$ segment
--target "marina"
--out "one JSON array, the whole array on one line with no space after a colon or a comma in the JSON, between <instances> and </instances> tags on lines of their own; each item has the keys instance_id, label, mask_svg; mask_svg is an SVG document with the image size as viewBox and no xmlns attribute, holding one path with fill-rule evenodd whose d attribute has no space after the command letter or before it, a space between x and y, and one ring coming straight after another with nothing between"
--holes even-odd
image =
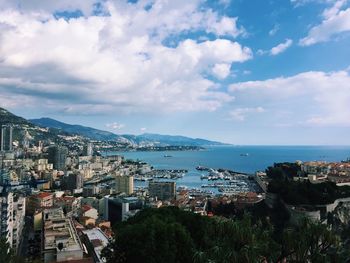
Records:
<instances>
[{"instance_id":1,"label":"marina","mask_svg":"<svg viewBox=\"0 0 350 263\"><path fill-rule=\"evenodd\" d=\"M178 189L188 189L193 196L202 194L211 195L229 195L241 193L252 192L262 193L262 190L253 178L253 177L246 174L241 174L234 171L223 169L204 168L200 168L201 174L197 173L196 178L200 183L193 187L180 183L188 176L194 176L189 174L189 171L185 169L156 169L142 175L135 175L134 179L136 183L136 187L148 187L146 182L155 180L160 181L175 180L178 185Z\"/></svg>"},{"instance_id":2,"label":"marina","mask_svg":"<svg viewBox=\"0 0 350 263\"><path fill-rule=\"evenodd\" d=\"M155 179L169 179L176 180L181 178L185 176L186 173L188 173L188 170L184 169L154 169L144 174L137 174L134 176L134 180L137 181L149 181Z\"/></svg>"},{"instance_id":3,"label":"marina","mask_svg":"<svg viewBox=\"0 0 350 263\"><path fill-rule=\"evenodd\" d=\"M249 188L253 190L257 188L255 181L249 179L254 175L256 171L263 171L275 162L294 162L297 160L310 161L318 159L320 155L325 157L321 160L328 161L344 160L349 157L349 147L322 147L300 146L224 146L220 147L208 147L204 150L200 151L188 151L138 152L111 152L110 154L124 155L126 159L141 160L159 170L186 169L187 173L174 179L158 178L153 180L175 180L177 187L187 187L187 189L206 190L213 192L213 194L222 194L225 192L233 192L231 188L225 186L231 182L235 182L234 179L247 183L248 187L236 185L236 189L241 189L245 191ZM139 180L135 180L134 186L147 187L148 183L146 180L151 180L146 177L139 176ZM222 184L221 188L217 187L207 186L213 183L218 183ZM210 168L218 172L210 174ZM248 156L240 156L241 153L248 153ZM164 155L171 155L171 158L165 158ZM221 177L219 173L224 173Z\"/></svg>"}]
</instances>

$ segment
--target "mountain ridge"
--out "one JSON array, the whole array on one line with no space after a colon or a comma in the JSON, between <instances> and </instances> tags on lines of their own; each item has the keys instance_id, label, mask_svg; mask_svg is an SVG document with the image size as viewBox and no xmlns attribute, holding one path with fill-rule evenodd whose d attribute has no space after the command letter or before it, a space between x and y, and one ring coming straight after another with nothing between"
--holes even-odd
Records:
<instances>
[{"instance_id":1,"label":"mountain ridge","mask_svg":"<svg viewBox=\"0 0 350 263\"><path fill-rule=\"evenodd\" d=\"M76 124L69 124L50 118L44 117L46 118L34 119L30 119L29 122L44 128L53 128L61 130L68 133L80 135L88 138L94 140L114 140L122 142L126 142L132 144L138 145L153 144L157 145L188 146L202 146L227 145L227 144L215 141L208 140L199 138L192 138L184 136L178 135L165 135L150 133L145 133L140 135L124 134L119 135L111 132Z\"/></svg>"},{"instance_id":2,"label":"mountain ridge","mask_svg":"<svg viewBox=\"0 0 350 263\"><path fill-rule=\"evenodd\" d=\"M224 143L198 138L192 138L180 135L164 135L152 133L145 133L140 135L124 134L115 134L115 133L81 125L73 124L68 124L48 117L28 120L22 117L16 115L5 109L0 107L0 125L13 124L21 127L28 131L31 135L40 140L49 138L53 141L57 141L59 139L59 135L77 135L91 140L108 141L115 141L122 144L137 146L141 147L144 146L208 146L229 145ZM20 133L16 132L16 138L19 139L23 136L23 132Z\"/></svg>"}]
</instances>

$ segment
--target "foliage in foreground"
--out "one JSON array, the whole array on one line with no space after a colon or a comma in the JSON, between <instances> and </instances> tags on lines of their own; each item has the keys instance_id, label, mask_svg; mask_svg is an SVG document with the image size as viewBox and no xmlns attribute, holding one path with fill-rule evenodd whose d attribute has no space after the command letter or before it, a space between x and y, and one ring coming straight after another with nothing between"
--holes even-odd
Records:
<instances>
[{"instance_id":1,"label":"foliage in foreground","mask_svg":"<svg viewBox=\"0 0 350 263\"><path fill-rule=\"evenodd\" d=\"M240 220L234 220L223 218L207 218L188 212L182 211L174 207L169 207L158 209L149 209L142 211L129 220L116 226L115 233L115 242L103 251L109 262L135 262L156 263L165 262L170 263L183 262L280 262L285 259L289 262L345 262L349 255L347 251L343 249L339 238L324 225L312 223L306 220L302 221L299 226L292 228L286 228L282 234L283 238L277 242L274 238L272 227L262 226L259 222L253 224L249 217L245 216Z\"/></svg>"},{"instance_id":2,"label":"foliage in foreground","mask_svg":"<svg viewBox=\"0 0 350 263\"><path fill-rule=\"evenodd\" d=\"M24 259L16 256L14 252L10 247L5 238L1 237L0 240L0 263L24 263L25 261Z\"/></svg>"}]
</instances>

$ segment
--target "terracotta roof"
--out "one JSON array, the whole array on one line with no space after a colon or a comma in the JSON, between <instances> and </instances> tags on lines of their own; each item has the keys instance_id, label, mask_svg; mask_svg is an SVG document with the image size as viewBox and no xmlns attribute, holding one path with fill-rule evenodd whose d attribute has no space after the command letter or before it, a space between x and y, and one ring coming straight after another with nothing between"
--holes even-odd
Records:
<instances>
[{"instance_id":1,"label":"terracotta roof","mask_svg":"<svg viewBox=\"0 0 350 263\"><path fill-rule=\"evenodd\" d=\"M47 197L52 196L52 193L44 192L40 192L42 193L38 193L38 194L34 196L37 198L38 198L42 199Z\"/></svg>"},{"instance_id":2,"label":"terracotta roof","mask_svg":"<svg viewBox=\"0 0 350 263\"><path fill-rule=\"evenodd\" d=\"M83 205L82 208L83 211L86 212L92 209L92 206L88 205Z\"/></svg>"}]
</instances>

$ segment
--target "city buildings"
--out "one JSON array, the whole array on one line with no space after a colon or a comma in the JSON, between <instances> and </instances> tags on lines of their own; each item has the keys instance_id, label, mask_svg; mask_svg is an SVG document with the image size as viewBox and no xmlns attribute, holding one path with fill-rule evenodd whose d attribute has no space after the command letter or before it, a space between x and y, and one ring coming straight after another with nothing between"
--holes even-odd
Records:
<instances>
[{"instance_id":1,"label":"city buildings","mask_svg":"<svg viewBox=\"0 0 350 263\"><path fill-rule=\"evenodd\" d=\"M62 208L54 208L50 209L45 209L42 213L43 220L42 247L42 254L43 262L47 263L80 260L84 259L84 249L80 240L77 232L73 223L72 219L66 217L63 212Z\"/></svg>"},{"instance_id":2,"label":"city buildings","mask_svg":"<svg viewBox=\"0 0 350 263\"><path fill-rule=\"evenodd\" d=\"M0 150L1 152L6 151L12 151L13 149L13 126L11 125L1 125L0 130Z\"/></svg>"},{"instance_id":3,"label":"city buildings","mask_svg":"<svg viewBox=\"0 0 350 263\"><path fill-rule=\"evenodd\" d=\"M91 142L87 143L85 146L84 144L83 151L83 155L86 156L90 156L90 158L93 154L93 144Z\"/></svg>"},{"instance_id":4,"label":"city buildings","mask_svg":"<svg viewBox=\"0 0 350 263\"><path fill-rule=\"evenodd\" d=\"M10 192L3 188L2 187L0 195L0 216L1 220L0 227L0 236L4 238L12 249L16 252L22 239L22 233L24 226L25 220L25 204L26 206L25 198L22 194Z\"/></svg>"},{"instance_id":5,"label":"city buildings","mask_svg":"<svg viewBox=\"0 0 350 263\"><path fill-rule=\"evenodd\" d=\"M103 219L111 222L112 223L123 221L136 214L140 210L144 207L144 202L136 197L111 196L105 196L103 200L103 208L100 210L103 210Z\"/></svg>"},{"instance_id":6,"label":"city buildings","mask_svg":"<svg viewBox=\"0 0 350 263\"><path fill-rule=\"evenodd\" d=\"M84 217L92 218L96 220L98 217L98 213L97 209L96 209L89 205L83 205L81 208L82 211L81 216Z\"/></svg>"},{"instance_id":7,"label":"city buildings","mask_svg":"<svg viewBox=\"0 0 350 263\"><path fill-rule=\"evenodd\" d=\"M149 192L150 197L154 197L161 200L168 200L175 199L176 193L176 183L174 182L164 182L160 181L158 182L149 182L148 190Z\"/></svg>"},{"instance_id":8,"label":"city buildings","mask_svg":"<svg viewBox=\"0 0 350 263\"><path fill-rule=\"evenodd\" d=\"M105 234L100 228L95 228L93 229L83 230L83 235L82 239L90 255L93 255L94 262L97 263L105 263L106 259L102 257L101 252L102 254L102 251L109 243L108 237Z\"/></svg>"},{"instance_id":9,"label":"city buildings","mask_svg":"<svg viewBox=\"0 0 350 263\"><path fill-rule=\"evenodd\" d=\"M63 176L61 180L61 184L62 190L69 190L74 192L74 190L81 189L83 188L84 178L83 180L83 175L82 175L79 173L71 172L67 172L67 174Z\"/></svg>"},{"instance_id":10,"label":"city buildings","mask_svg":"<svg viewBox=\"0 0 350 263\"><path fill-rule=\"evenodd\" d=\"M132 194L134 190L134 177L132 176L117 176L115 177L116 191L118 193L124 193L128 195Z\"/></svg>"},{"instance_id":11,"label":"city buildings","mask_svg":"<svg viewBox=\"0 0 350 263\"><path fill-rule=\"evenodd\" d=\"M50 146L48 149L48 162L53 164L53 168L57 170L65 170L66 166L66 161L68 153L68 149L66 147L62 146L58 146L54 145L55 146Z\"/></svg>"},{"instance_id":12,"label":"city buildings","mask_svg":"<svg viewBox=\"0 0 350 263\"><path fill-rule=\"evenodd\" d=\"M46 192L42 192L32 195L28 198L27 213L31 215L33 215L34 214L36 210L40 210L40 211L45 208L49 208L53 206L53 199L54 195L52 193Z\"/></svg>"}]
</instances>

